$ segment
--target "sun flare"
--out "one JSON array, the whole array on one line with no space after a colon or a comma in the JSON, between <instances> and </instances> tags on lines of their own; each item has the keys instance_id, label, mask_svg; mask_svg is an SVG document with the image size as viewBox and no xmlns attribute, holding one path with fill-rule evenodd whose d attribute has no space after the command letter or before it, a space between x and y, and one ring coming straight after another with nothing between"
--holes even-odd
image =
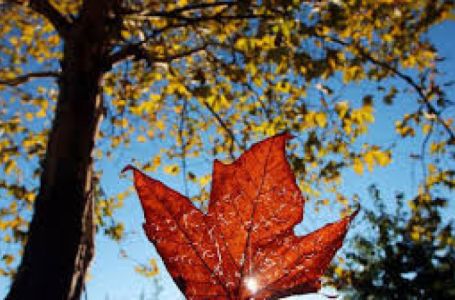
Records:
<instances>
[{"instance_id":1,"label":"sun flare","mask_svg":"<svg viewBox=\"0 0 455 300\"><path fill-rule=\"evenodd\" d=\"M254 294L258 291L260 286L258 280L254 277L249 277L245 278L244 282L248 290L253 294Z\"/></svg>"}]
</instances>

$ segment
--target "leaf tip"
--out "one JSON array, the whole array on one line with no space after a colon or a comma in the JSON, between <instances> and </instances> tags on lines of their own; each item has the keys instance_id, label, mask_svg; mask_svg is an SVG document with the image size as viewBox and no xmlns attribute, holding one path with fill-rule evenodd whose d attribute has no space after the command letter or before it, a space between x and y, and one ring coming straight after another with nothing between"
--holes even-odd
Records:
<instances>
[{"instance_id":1,"label":"leaf tip","mask_svg":"<svg viewBox=\"0 0 455 300\"><path fill-rule=\"evenodd\" d=\"M359 204L353 213L352 213L350 217L349 217L351 221L356 217L359 212L361 208L361 207Z\"/></svg>"},{"instance_id":2,"label":"leaf tip","mask_svg":"<svg viewBox=\"0 0 455 300\"><path fill-rule=\"evenodd\" d=\"M121 171L121 174L123 174L128 171L135 171L136 169L135 167L129 164L128 165L124 167Z\"/></svg>"},{"instance_id":3,"label":"leaf tip","mask_svg":"<svg viewBox=\"0 0 455 300\"><path fill-rule=\"evenodd\" d=\"M283 132L279 134L279 136L283 136L286 140L289 140L295 138L295 135L294 135L288 131L286 130L284 131Z\"/></svg>"}]
</instances>

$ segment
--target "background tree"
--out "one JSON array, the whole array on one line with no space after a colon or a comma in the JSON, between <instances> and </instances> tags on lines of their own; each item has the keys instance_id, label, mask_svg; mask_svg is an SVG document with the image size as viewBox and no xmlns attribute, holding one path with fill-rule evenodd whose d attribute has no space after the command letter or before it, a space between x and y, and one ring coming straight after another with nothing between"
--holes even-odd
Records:
<instances>
[{"instance_id":1,"label":"background tree","mask_svg":"<svg viewBox=\"0 0 455 300\"><path fill-rule=\"evenodd\" d=\"M352 239L351 247L345 254L346 260L332 267L328 276L337 287L342 290L347 299L452 299L455 295L455 234L452 223L443 222L440 215L440 209L446 205L447 200L440 198L429 200L419 196L411 200L411 212L406 207L404 194L397 194L395 201L397 205L394 213L390 213L390 209L386 208L386 201L381 198L379 190L375 186L371 186L370 191L374 199L374 208L364 210L365 218L368 223L368 230L363 230Z\"/></svg>"},{"instance_id":2,"label":"background tree","mask_svg":"<svg viewBox=\"0 0 455 300\"><path fill-rule=\"evenodd\" d=\"M394 152L380 144L357 143L374 120L375 104L381 99L392 105L397 94L406 93L411 102L402 120L397 120L397 131L403 138L419 135L419 127L427 137L421 155L429 151L439 161L425 167L435 185L453 183L453 173L440 157L447 157L454 142L453 126L445 111L452 104L446 98L438 80L437 53L425 36L430 26L446 18L453 7L453 1L182 1L172 2L115 0L54 1L50 0L7 0L1 2L0 53L1 122L0 127L1 163L4 173L0 178L3 199L0 214L0 225L3 240L12 245L2 250L2 273L15 276L8 299L39 297L51 299L77 299L81 292L86 272L94 251L93 236L96 224L115 239L121 237L122 225L111 221L112 210L121 205L124 193L116 197L108 196L97 186L103 171L91 165L112 155L115 148L128 146L133 141L144 142L151 139L175 141L162 146L158 155L142 167L149 171L155 170L162 162L178 157L182 163L165 166L165 170L203 186L208 177L187 172L186 159L210 152L220 157L231 157L250 142L283 130L289 130L300 134L299 142L294 144L303 155L291 158L301 187L311 198L319 199L322 191L346 207L349 200L335 189L341 182L341 169L351 167L360 174L366 169L389 164ZM377 94L341 101L344 87L362 82L379 82ZM16 274L13 259L24 244L22 260ZM397 85L393 78L403 81L408 87Z\"/></svg>"}]
</instances>

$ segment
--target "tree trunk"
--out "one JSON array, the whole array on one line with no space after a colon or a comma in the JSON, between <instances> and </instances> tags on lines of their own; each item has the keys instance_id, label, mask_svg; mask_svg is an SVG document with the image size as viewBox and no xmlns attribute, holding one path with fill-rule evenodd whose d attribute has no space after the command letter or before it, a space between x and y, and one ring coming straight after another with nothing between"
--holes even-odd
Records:
<instances>
[{"instance_id":1,"label":"tree trunk","mask_svg":"<svg viewBox=\"0 0 455 300\"><path fill-rule=\"evenodd\" d=\"M102 117L102 99L100 91L100 85L105 68L102 63L103 59L107 52L107 42L110 37L106 31L110 28L105 23L108 17L108 8L110 1L90 1L93 7L86 7L86 12L73 26L69 35L65 40L61 77L59 79L59 94L57 106L44 163L40 189L35 204L34 213L29 230L28 239L19 269L6 299L79 299L83 289L87 270L94 253L94 237L92 183L92 162L91 155L94 145L99 123ZM105 7L97 7L101 2Z\"/></svg>"}]
</instances>

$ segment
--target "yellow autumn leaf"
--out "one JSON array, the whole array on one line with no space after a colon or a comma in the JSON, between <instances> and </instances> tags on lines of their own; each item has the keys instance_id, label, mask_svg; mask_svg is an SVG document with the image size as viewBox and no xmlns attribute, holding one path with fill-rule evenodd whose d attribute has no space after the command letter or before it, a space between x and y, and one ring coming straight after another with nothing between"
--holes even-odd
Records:
<instances>
[{"instance_id":1,"label":"yellow autumn leaf","mask_svg":"<svg viewBox=\"0 0 455 300\"><path fill-rule=\"evenodd\" d=\"M10 243L12 240L12 239L11 235L7 234L3 237L3 241L6 243Z\"/></svg>"},{"instance_id":2,"label":"yellow autumn leaf","mask_svg":"<svg viewBox=\"0 0 455 300\"><path fill-rule=\"evenodd\" d=\"M362 175L364 171L363 163L362 162L360 158L355 158L353 162L353 169L357 174Z\"/></svg>"},{"instance_id":3,"label":"yellow autumn leaf","mask_svg":"<svg viewBox=\"0 0 455 300\"><path fill-rule=\"evenodd\" d=\"M148 130L147 131L147 135L149 138L153 138L154 136L154 131L150 129Z\"/></svg>"},{"instance_id":4,"label":"yellow autumn leaf","mask_svg":"<svg viewBox=\"0 0 455 300\"><path fill-rule=\"evenodd\" d=\"M383 166L387 166L391 161L391 156L389 152L384 152L377 150L378 151L374 151L373 154L375 160L378 165Z\"/></svg>"},{"instance_id":5,"label":"yellow autumn leaf","mask_svg":"<svg viewBox=\"0 0 455 300\"><path fill-rule=\"evenodd\" d=\"M143 143L147 141L145 140L147 140L145 136L141 135L140 135L138 136L137 136L136 140L138 141L136 142Z\"/></svg>"},{"instance_id":6,"label":"yellow autumn leaf","mask_svg":"<svg viewBox=\"0 0 455 300\"><path fill-rule=\"evenodd\" d=\"M47 115L46 111L44 109L40 109L36 114L36 117L39 118L45 118Z\"/></svg>"},{"instance_id":7,"label":"yellow autumn leaf","mask_svg":"<svg viewBox=\"0 0 455 300\"><path fill-rule=\"evenodd\" d=\"M412 231L414 232L411 232L411 236L412 240L417 241L421 240L420 239L420 233L416 231Z\"/></svg>"},{"instance_id":8,"label":"yellow autumn leaf","mask_svg":"<svg viewBox=\"0 0 455 300\"><path fill-rule=\"evenodd\" d=\"M323 128L326 127L327 123L327 118L325 113L319 112L314 115L315 122L318 126Z\"/></svg>"},{"instance_id":9,"label":"yellow autumn leaf","mask_svg":"<svg viewBox=\"0 0 455 300\"><path fill-rule=\"evenodd\" d=\"M372 151L368 151L370 152L365 153L363 157L369 171L371 172L373 169L375 161L374 155Z\"/></svg>"},{"instance_id":10,"label":"yellow autumn leaf","mask_svg":"<svg viewBox=\"0 0 455 300\"><path fill-rule=\"evenodd\" d=\"M154 276L158 274L159 272L159 270L157 262L155 259L151 259L149 260L150 268L150 276Z\"/></svg>"},{"instance_id":11,"label":"yellow autumn leaf","mask_svg":"<svg viewBox=\"0 0 455 300\"><path fill-rule=\"evenodd\" d=\"M199 182L201 186L206 186L210 181L210 177L209 175L205 175L205 176L200 177Z\"/></svg>"},{"instance_id":12,"label":"yellow autumn leaf","mask_svg":"<svg viewBox=\"0 0 455 300\"><path fill-rule=\"evenodd\" d=\"M8 265L12 264L14 260L14 256L13 256L9 254L4 254L2 258L2 259L6 265Z\"/></svg>"},{"instance_id":13,"label":"yellow autumn leaf","mask_svg":"<svg viewBox=\"0 0 455 300\"><path fill-rule=\"evenodd\" d=\"M349 109L349 105L347 101L340 101L335 105L335 109L340 119L343 119L346 115Z\"/></svg>"},{"instance_id":14,"label":"yellow autumn leaf","mask_svg":"<svg viewBox=\"0 0 455 300\"><path fill-rule=\"evenodd\" d=\"M179 166L174 164L175 165L169 165L164 167L164 172L166 173L174 176L178 174L180 169Z\"/></svg>"},{"instance_id":15,"label":"yellow autumn leaf","mask_svg":"<svg viewBox=\"0 0 455 300\"><path fill-rule=\"evenodd\" d=\"M161 163L161 156L158 155L156 156L152 159L152 164L156 166L160 165Z\"/></svg>"},{"instance_id":16,"label":"yellow autumn leaf","mask_svg":"<svg viewBox=\"0 0 455 300\"><path fill-rule=\"evenodd\" d=\"M337 265L335 268L334 272L335 272L336 275L340 277L343 276L343 272L344 274L343 270L341 266Z\"/></svg>"},{"instance_id":17,"label":"yellow autumn leaf","mask_svg":"<svg viewBox=\"0 0 455 300\"><path fill-rule=\"evenodd\" d=\"M393 36L390 34L384 34L382 37L383 40L387 42L392 42L393 40Z\"/></svg>"},{"instance_id":18,"label":"yellow autumn leaf","mask_svg":"<svg viewBox=\"0 0 455 300\"><path fill-rule=\"evenodd\" d=\"M430 124L424 124L422 127L422 131L424 134L428 134L431 130L432 129L432 125Z\"/></svg>"},{"instance_id":19,"label":"yellow autumn leaf","mask_svg":"<svg viewBox=\"0 0 455 300\"><path fill-rule=\"evenodd\" d=\"M33 113L29 112L28 112L26 113L25 114L25 119L29 121L31 121L35 118L34 117Z\"/></svg>"},{"instance_id":20,"label":"yellow autumn leaf","mask_svg":"<svg viewBox=\"0 0 455 300\"><path fill-rule=\"evenodd\" d=\"M164 121L160 120L158 120L155 124L158 129L162 131L165 129L165 125Z\"/></svg>"}]
</instances>

